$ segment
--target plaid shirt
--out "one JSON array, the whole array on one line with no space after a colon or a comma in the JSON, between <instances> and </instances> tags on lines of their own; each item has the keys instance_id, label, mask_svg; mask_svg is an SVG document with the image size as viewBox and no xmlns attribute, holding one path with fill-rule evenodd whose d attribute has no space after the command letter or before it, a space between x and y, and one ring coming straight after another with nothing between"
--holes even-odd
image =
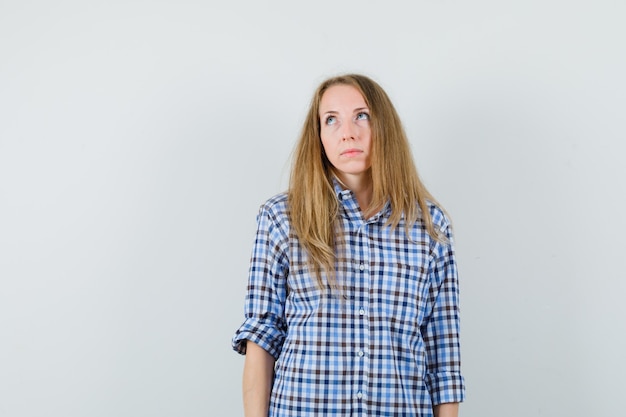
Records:
<instances>
[{"instance_id":1,"label":"plaid shirt","mask_svg":"<svg viewBox=\"0 0 626 417\"><path fill-rule=\"evenodd\" d=\"M261 208L257 218L258 228L251 261L245 307L245 320L232 339L233 349L245 355L246 340L254 341L276 359L275 376L270 399L269 417L312 416L432 416L434 404L463 401L465 393L464 380L460 372L458 281L450 224L441 210L431 203L430 210L435 225L448 239L448 245L433 240L419 221L410 230L410 240L406 235L403 221L395 230L383 225L390 215L390 204L366 221L351 190L343 190L334 183L340 204L340 222L344 243L338 247L337 278L344 288L342 296L319 290L315 278L308 271L306 253L290 229L286 194L281 194L267 201Z\"/></svg>"}]
</instances>

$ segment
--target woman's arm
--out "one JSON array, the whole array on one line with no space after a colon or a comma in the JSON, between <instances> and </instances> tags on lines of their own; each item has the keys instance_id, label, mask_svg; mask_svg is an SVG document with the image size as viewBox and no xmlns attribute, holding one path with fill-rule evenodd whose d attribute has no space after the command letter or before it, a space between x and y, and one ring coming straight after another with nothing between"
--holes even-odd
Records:
<instances>
[{"instance_id":1,"label":"woman's arm","mask_svg":"<svg viewBox=\"0 0 626 417\"><path fill-rule=\"evenodd\" d=\"M426 300L432 308L429 315L425 319L420 328L424 342L426 357L426 368L425 383L431 396L431 400L433 405L458 403L464 401L465 391L464 379L461 373L460 346L460 320L458 276L454 250L452 232L448 224L441 229L449 242L437 242L431 250L431 255L429 263L429 276L430 286ZM441 417L448 414L442 414L451 406L447 406L442 409Z\"/></svg>"},{"instance_id":2,"label":"woman's arm","mask_svg":"<svg viewBox=\"0 0 626 417\"><path fill-rule=\"evenodd\" d=\"M243 400L245 417L268 417L269 399L273 381L275 360L270 354L253 342L247 341L246 346L246 354L243 377Z\"/></svg>"},{"instance_id":3,"label":"woman's arm","mask_svg":"<svg viewBox=\"0 0 626 417\"><path fill-rule=\"evenodd\" d=\"M434 406L434 417L458 417L459 403L445 403Z\"/></svg>"}]
</instances>

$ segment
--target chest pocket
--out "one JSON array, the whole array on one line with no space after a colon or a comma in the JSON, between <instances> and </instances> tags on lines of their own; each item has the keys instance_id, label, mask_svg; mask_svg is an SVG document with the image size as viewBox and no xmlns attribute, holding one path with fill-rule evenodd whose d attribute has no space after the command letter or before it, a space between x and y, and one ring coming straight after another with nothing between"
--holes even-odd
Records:
<instances>
[{"instance_id":1,"label":"chest pocket","mask_svg":"<svg viewBox=\"0 0 626 417\"><path fill-rule=\"evenodd\" d=\"M371 308L375 308L380 316L395 321L410 321L413 326L418 325L423 319L426 306L426 297L429 285L427 267L423 265L412 265L397 262L390 264L383 265L375 269L372 279L370 298Z\"/></svg>"}]
</instances>

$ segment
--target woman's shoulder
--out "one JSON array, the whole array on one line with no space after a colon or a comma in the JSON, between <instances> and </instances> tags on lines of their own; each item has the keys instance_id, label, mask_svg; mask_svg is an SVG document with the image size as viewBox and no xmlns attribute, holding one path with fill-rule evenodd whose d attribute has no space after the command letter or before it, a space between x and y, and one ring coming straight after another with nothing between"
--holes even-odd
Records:
<instances>
[{"instance_id":1,"label":"woman's shoulder","mask_svg":"<svg viewBox=\"0 0 626 417\"><path fill-rule=\"evenodd\" d=\"M281 192L267 199L261 206L267 208L280 209L286 209L287 205L288 196L287 192Z\"/></svg>"},{"instance_id":2,"label":"woman's shoulder","mask_svg":"<svg viewBox=\"0 0 626 417\"><path fill-rule=\"evenodd\" d=\"M288 220L288 195L285 191L280 193L275 195L266 200L260 207L259 214L266 213L275 219Z\"/></svg>"},{"instance_id":3,"label":"woman's shoulder","mask_svg":"<svg viewBox=\"0 0 626 417\"><path fill-rule=\"evenodd\" d=\"M441 230L447 227L451 224L450 220L445 210L436 202L430 200L426 200L426 201L433 224L436 230Z\"/></svg>"}]
</instances>

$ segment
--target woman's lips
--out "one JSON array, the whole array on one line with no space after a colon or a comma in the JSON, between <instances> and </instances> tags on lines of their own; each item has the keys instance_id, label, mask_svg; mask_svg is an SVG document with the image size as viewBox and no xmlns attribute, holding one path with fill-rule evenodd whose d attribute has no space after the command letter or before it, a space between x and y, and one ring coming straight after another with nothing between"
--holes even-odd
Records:
<instances>
[{"instance_id":1,"label":"woman's lips","mask_svg":"<svg viewBox=\"0 0 626 417\"><path fill-rule=\"evenodd\" d=\"M362 153L362 151L358 149L348 149L341 152L341 156L349 157L353 157Z\"/></svg>"}]
</instances>

